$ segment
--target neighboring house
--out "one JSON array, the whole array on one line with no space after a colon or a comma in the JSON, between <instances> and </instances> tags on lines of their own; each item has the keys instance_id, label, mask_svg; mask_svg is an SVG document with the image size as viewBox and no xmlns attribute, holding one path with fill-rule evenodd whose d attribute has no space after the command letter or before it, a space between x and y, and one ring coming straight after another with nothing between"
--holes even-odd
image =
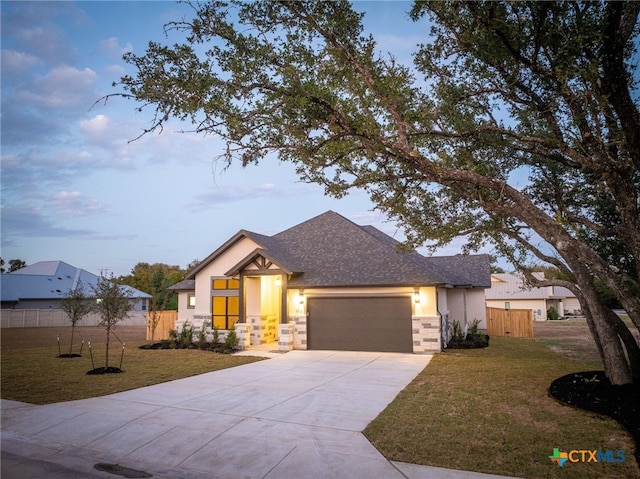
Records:
<instances>
[{"instance_id":1,"label":"neighboring house","mask_svg":"<svg viewBox=\"0 0 640 479\"><path fill-rule=\"evenodd\" d=\"M0 287L1 309L25 310L30 309L59 309L61 300L65 294L81 282L88 296L92 294L91 287L97 284L99 276L61 261L42 261L9 273L0 275ZM150 295L129 286L122 286L123 289L129 292L133 307L132 311L146 311Z\"/></svg>"},{"instance_id":2,"label":"neighboring house","mask_svg":"<svg viewBox=\"0 0 640 479\"><path fill-rule=\"evenodd\" d=\"M267 236L243 230L233 236L187 274L185 280L171 287L179 296L178 329L186 322L199 330L205 322L209 333L211 325L221 331L235 329L242 348L278 341L280 350L301 349L424 352L440 351L445 344L451 321L457 320L464 324L479 319L481 328L486 328L485 289L490 287L489 257L485 255L438 257L427 258L415 252L403 252L398 242L372 226L359 226L334 212L330 211L272 236Z\"/></svg>"},{"instance_id":3,"label":"neighboring house","mask_svg":"<svg viewBox=\"0 0 640 479\"><path fill-rule=\"evenodd\" d=\"M560 317L571 315L580 314L580 305L574 294L566 288L557 286L541 287L532 287L526 284L522 276L504 273L504 274L491 274L491 289L486 291L486 301L487 307L507 309L529 309L533 311L533 317L535 321L542 321L547 320L547 310L553 306L558 312ZM543 273L535 273L540 279L544 279Z\"/></svg>"}]
</instances>

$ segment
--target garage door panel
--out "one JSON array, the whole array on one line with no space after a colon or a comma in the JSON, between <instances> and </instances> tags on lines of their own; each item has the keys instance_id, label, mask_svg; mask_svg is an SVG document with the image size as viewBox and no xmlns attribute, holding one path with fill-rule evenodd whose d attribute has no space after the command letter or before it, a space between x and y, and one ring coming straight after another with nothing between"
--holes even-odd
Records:
<instances>
[{"instance_id":1,"label":"garage door panel","mask_svg":"<svg viewBox=\"0 0 640 479\"><path fill-rule=\"evenodd\" d=\"M309 349L325 349L392 352L412 352L411 305L409 298L310 298L308 302L308 311L307 336Z\"/></svg>"}]
</instances>

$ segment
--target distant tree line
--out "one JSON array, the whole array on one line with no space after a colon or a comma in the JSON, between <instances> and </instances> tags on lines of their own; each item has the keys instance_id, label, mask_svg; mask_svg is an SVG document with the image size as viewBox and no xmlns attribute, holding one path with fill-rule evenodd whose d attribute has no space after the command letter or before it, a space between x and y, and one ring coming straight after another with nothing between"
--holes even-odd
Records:
<instances>
[{"instance_id":1,"label":"distant tree line","mask_svg":"<svg viewBox=\"0 0 640 479\"><path fill-rule=\"evenodd\" d=\"M116 283L127 285L147 293L152 296L149 306L149 311L177 310L178 306L177 294L168 288L184 279L186 272L198 264L198 260L194 260L184 270L179 266L160 263L155 263L151 264L144 262L137 263L132 269L130 274L120 276L115 279Z\"/></svg>"},{"instance_id":2,"label":"distant tree line","mask_svg":"<svg viewBox=\"0 0 640 479\"><path fill-rule=\"evenodd\" d=\"M6 263L4 259L0 257L0 273L9 273L18 270L27 266L26 262L20 259L12 259L8 261L8 269L4 267Z\"/></svg>"}]
</instances>

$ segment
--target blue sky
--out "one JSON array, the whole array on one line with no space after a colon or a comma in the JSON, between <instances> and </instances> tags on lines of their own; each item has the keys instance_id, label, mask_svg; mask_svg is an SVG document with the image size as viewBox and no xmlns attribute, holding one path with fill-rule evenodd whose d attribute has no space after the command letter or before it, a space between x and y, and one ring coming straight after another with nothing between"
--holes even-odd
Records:
<instances>
[{"instance_id":1,"label":"blue sky","mask_svg":"<svg viewBox=\"0 0 640 479\"><path fill-rule=\"evenodd\" d=\"M93 105L101 96L118 91L111 84L132 69L121 60L126 51L142 54L150 40L172 43L180 37L164 38L163 24L192 14L188 6L171 2L2 2L2 85L1 256L6 260L17 258L29 263L58 259L98 274L103 269L116 275L127 274L137 262L160 262L183 267L193 260L204 258L239 229L246 229L270 235L331 209L360 224L371 224L402 240L401 230L377 212L365 193L355 192L340 200L326 197L319 186L300 183L291 165L269 160L244 169L237 165L223 172L214 160L224 147L216 138L178 133L185 126L173 121L161 134L151 134L131 143L150 122L151 109L137 114L134 102L117 99ZM381 50L391 52L403 61L410 61L415 45L426 38L428 26L408 21L410 2L355 2L356 8L365 12L365 27L378 38ZM455 254L459 250L453 245L441 254Z\"/></svg>"}]
</instances>

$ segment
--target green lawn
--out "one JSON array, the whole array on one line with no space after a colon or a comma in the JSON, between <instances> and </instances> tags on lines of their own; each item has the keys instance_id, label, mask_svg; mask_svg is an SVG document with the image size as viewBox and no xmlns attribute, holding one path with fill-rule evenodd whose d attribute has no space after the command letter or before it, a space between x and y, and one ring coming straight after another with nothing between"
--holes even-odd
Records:
<instances>
[{"instance_id":1,"label":"green lawn","mask_svg":"<svg viewBox=\"0 0 640 479\"><path fill-rule=\"evenodd\" d=\"M547 388L553 379L574 371L602 369L597 363L574 361L552 351L542 343L534 339L492 338L490 348L471 350L451 350L435 356L427 367L365 430L365 434L384 456L391 460L528 478L625 478L640 477L640 472L633 457L633 440L615 421L561 405L547 395ZM591 450L603 449L624 450L627 460L622 464L567 463L561 468L551 463L548 457L556 447L563 451L586 449Z\"/></svg>"},{"instance_id":2,"label":"green lawn","mask_svg":"<svg viewBox=\"0 0 640 479\"><path fill-rule=\"evenodd\" d=\"M81 358L57 358L58 352L57 347L44 347L2 351L1 364L1 398L37 404L44 404L95 397L177 379L257 361L263 359L249 356L232 356L197 350L141 350L137 347L147 342L141 341L127 343L122 368L125 372L119 374L89 375L85 373L93 368L88 349L85 345ZM96 367L104 367L105 353L105 344L97 344L92 347ZM119 367L122 348L118 342L111 345L109 365Z\"/></svg>"},{"instance_id":3,"label":"green lawn","mask_svg":"<svg viewBox=\"0 0 640 479\"><path fill-rule=\"evenodd\" d=\"M365 434L387 459L407 462L528 478L640 478L640 472L633 458L633 442L626 432L612 420L561 405L547 395L547 389L552 380L567 373L600 368L598 362L576 361L552 351L541 341L510 338L492 338L488 349L450 351L435 356L427 367L365 430ZM1 362L1 397L7 399L42 404L99 396L252 362L260 358L231 356L196 350L138 350L143 341L127 343L121 374L85 375L93 366L86 346L82 358L60 359L56 346L21 349L3 348ZM556 447L563 451L575 449L624 449L627 460L622 464L569 463L562 468L552 464L548 457ZM104 344L94 344L95 367L104 366ZM113 347L109 365L119 366L121 347L116 343Z\"/></svg>"}]
</instances>

